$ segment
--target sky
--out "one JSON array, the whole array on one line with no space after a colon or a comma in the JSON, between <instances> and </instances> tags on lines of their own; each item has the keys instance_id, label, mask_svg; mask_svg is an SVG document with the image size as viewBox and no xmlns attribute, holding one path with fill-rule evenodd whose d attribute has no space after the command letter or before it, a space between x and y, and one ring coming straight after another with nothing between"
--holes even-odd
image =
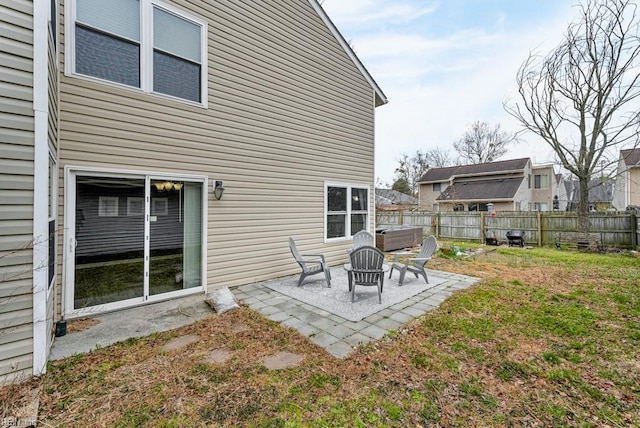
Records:
<instances>
[{"instance_id":1,"label":"sky","mask_svg":"<svg viewBox=\"0 0 640 428\"><path fill-rule=\"evenodd\" d=\"M460 138L473 122L480 121L491 125L500 124L502 129L509 132L522 131L521 125L504 110L503 103L513 104L517 100L516 72L531 52L546 54L560 43L567 26L579 14L574 0L325 0L322 6L388 98L389 104L376 108L376 178L379 183L392 184L399 157L404 153L409 155L436 148L449 152L451 158L457 158L452 143ZM530 133L521 135L521 142L512 145L502 159L530 157L535 164L554 162L553 152L544 141Z\"/></svg>"}]
</instances>

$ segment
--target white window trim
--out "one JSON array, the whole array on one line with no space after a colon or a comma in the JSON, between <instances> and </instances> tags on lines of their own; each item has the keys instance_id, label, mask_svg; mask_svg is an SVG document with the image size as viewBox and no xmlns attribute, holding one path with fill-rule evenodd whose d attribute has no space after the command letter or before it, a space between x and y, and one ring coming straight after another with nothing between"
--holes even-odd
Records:
<instances>
[{"instance_id":1,"label":"white window trim","mask_svg":"<svg viewBox=\"0 0 640 428\"><path fill-rule=\"evenodd\" d=\"M58 199L58 162L53 152L49 148L49 160L53 161L54 169L52 179L52 195L49 196L52 198L52 212L48 219L48 223L55 219L56 227L54 233L55 234L54 239L58 236ZM54 284L48 284L48 289L47 300L50 296L50 293L55 289L56 279L58 271L58 258L56 257L54 264L54 269L52 283ZM55 245L56 247L55 252L57 257L58 251L57 248L58 244L56 241ZM50 235L48 239L51 239Z\"/></svg>"},{"instance_id":2,"label":"white window trim","mask_svg":"<svg viewBox=\"0 0 640 428\"><path fill-rule=\"evenodd\" d=\"M548 189L550 180L548 174L534 174L534 180L533 188L536 190L541 190ZM536 177L540 177L539 180L540 186L536 187L535 183L536 181ZM544 186L543 185L543 180L547 180Z\"/></svg>"},{"instance_id":3,"label":"white window trim","mask_svg":"<svg viewBox=\"0 0 640 428\"><path fill-rule=\"evenodd\" d=\"M370 233L371 215L371 208L372 198L371 189L369 185L353 183L335 182L324 182L324 211L324 243L352 240L353 235L351 232L351 216L352 212L351 205L351 196L353 188L362 189L366 189L367 193L368 201L366 213L367 214L366 231ZM345 215L345 232L346 236L334 238L327 238L328 224L327 225L328 209L328 197L327 193L329 187L342 187L348 189L347 202L347 209ZM357 210L352 213L364 213L364 211Z\"/></svg>"},{"instance_id":4,"label":"white window trim","mask_svg":"<svg viewBox=\"0 0 640 428\"><path fill-rule=\"evenodd\" d=\"M208 51L207 47L208 33L208 25L206 21L159 0L140 0L141 8L140 62L140 89L131 86L95 77L77 73L75 69L76 60L75 55L75 33L76 11L76 0L66 0L65 5L65 44L66 48L65 55L65 75L85 80L92 81L136 92L140 92L154 96L177 101L201 107L208 108ZM152 18L154 6L176 15L201 27L201 103L153 91L153 22Z\"/></svg>"}]
</instances>

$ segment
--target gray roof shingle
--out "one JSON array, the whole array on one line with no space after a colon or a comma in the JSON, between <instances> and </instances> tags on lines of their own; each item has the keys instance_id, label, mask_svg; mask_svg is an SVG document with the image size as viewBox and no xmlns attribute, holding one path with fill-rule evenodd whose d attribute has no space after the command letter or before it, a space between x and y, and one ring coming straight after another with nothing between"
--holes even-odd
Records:
<instances>
[{"instance_id":1,"label":"gray roof shingle","mask_svg":"<svg viewBox=\"0 0 640 428\"><path fill-rule=\"evenodd\" d=\"M439 168L432 168L425 172L418 182L440 182L449 180L453 176L459 176L479 174L496 173L519 170L523 170L530 160L529 158L516 159L477 164Z\"/></svg>"},{"instance_id":2,"label":"gray roof shingle","mask_svg":"<svg viewBox=\"0 0 640 428\"><path fill-rule=\"evenodd\" d=\"M640 147L635 149L631 149L621 150L620 154L624 160L626 166L633 166L640 165Z\"/></svg>"},{"instance_id":3,"label":"gray roof shingle","mask_svg":"<svg viewBox=\"0 0 640 428\"><path fill-rule=\"evenodd\" d=\"M594 203L602 202L609 203L613 200L614 181L610 179L604 179L592 179L588 185L588 194L589 202ZM576 180L566 180L565 184L567 191L567 197L570 198L573 196L572 202L577 204L580 199L579 182Z\"/></svg>"},{"instance_id":4,"label":"gray roof shingle","mask_svg":"<svg viewBox=\"0 0 640 428\"><path fill-rule=\"evenodd\" d=\"M388 200L391 204L406 205L418 205L418 199L395 190L389 189L375 188L376 197L381 198Z\"/></svg>"},{"instance_id":5,"label":"gray roof shingle","mask_svg":"<svg viewBox=\"0 0 640 428\"><path fill-rule=\"evenodd\" d=\"M513 178L495 179L477 181L459 182L447 188L436 200L445 201L451 200L455 201L464 200L487 200L512 199L516 194L524 179L523 177L517 177Z\"/></svg>"}]
</instances>

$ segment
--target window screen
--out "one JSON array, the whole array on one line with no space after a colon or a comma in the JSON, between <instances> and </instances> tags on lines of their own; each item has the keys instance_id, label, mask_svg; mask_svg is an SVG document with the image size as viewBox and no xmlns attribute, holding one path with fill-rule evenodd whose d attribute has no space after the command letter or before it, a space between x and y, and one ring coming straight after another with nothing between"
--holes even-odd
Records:
<instances>
[{"instance_id":1,"label":"window screen","mask_svg":"<svg viewBox=\"0 0 640 428\"><path fill-rule=\"evenodd\" d=\"M87 75L135 87L140 87L140 0L77 0L76 15L76 51L76 72Z\"/></svg>"},{"instance_id":2,"label":"window screen","mask_svg":"<svg viewBox=\"0 0 640 428\"><path fill-rule=\"evenodd\" d=\"M205 42L206 22L173 9L169 11L154 0L149 1L133 0L76 0L74 31L75 58L73 72L141 89L145 92L156 92L200 103L203 99L206 50L202 47Z\"/></svg>"},{"instance_id":3,"label":"window screen","mask_svg":"<svg viewBox=\"0 0 640 428\"><path fill-rule=\"evenodd\" d=\"M191 22L158 8L153 9L154 28L154 51L153 60L154 91L198 102L201 101L201 44L201 27Z\"/></svg>"},{"instance_id":4,"label":"window screen","mask_svg":"<svg viewBox=\"0 0 640 428\"><path fill-rule=\"evenodd\" d=\"M140 49L139 45L83 27L78 25L76 29L76 71L79 73L131 86L140 88Z\"/></svg>"}]
</instances>

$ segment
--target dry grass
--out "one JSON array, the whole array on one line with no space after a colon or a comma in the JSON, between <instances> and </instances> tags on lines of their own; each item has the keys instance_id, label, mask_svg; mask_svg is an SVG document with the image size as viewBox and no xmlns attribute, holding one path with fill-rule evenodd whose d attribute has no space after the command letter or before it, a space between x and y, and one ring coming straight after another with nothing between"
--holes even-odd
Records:
<instances>
[{"instance_id":1,"label":"dry grass","mask_svg":"<svg viewBox=\"0 0 640 428\"><path fill-rule=\"evenodd\" d=\"M101 322L93 318L81 318L68 321L67 326L67 333L71 333L78 332L85 330L100 323Z\"/></svg>"},{"instance_id":2,"label":"dry grass","mask_svg":"<svg viewBox=\"0 0 640 428\"><path fill-rule=\"evenodd\" d=\"M130 341L50 364L48 374L24 386L0 389L0 401L7 406L29 388L40 387L40 417L44 426L112 427L117 426L254 426L258 427L335 426L640 426L640 297L637 292L639 259L622 255L597 255L541 250L504 250L463 260L436 258L430 268L482 277L482 282L451 297L435 310L377 341L358 348L349 358L339 361L290 328L281 327L245 307L177 330ZM305 355L299 366L273 372L264 368L263 359L282 351ZM175 337L194 334L201 340L179 351L165 352L161 348ZM231 357L223 363L209 362L213 351Z\"/></svg>"}]
</instances>

